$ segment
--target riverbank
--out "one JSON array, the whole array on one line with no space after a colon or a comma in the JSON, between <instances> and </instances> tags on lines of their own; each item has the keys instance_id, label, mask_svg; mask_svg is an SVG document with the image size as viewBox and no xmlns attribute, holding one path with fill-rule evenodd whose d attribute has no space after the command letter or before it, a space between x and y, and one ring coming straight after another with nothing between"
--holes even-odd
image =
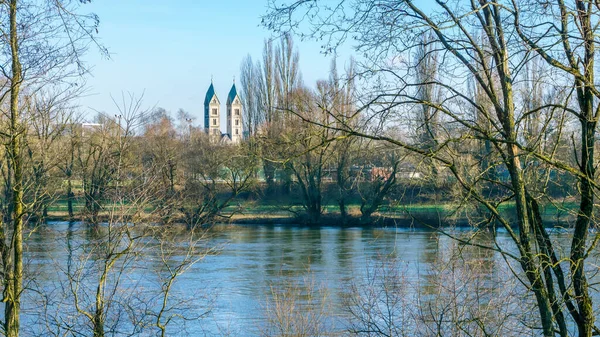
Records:
<instances>
[{"instance_id":1,"label":"riverbank","mask_svg":"<svg viewBox=\"0 0 600 337\"><path fill-rule=\"evenodd\" d=\"M473 210L466 210L452 204L413 204L393 207L386 206L368 218L361 217L359 207L355 205L348 208L348 215L344 217L334 210L335 205L326 206L318 222L310 223L300 210L296 210L278 205L263 205L251 207L240 205L227 209L213 222L246 225L288 225L317 227L321 226L336 227L385 227L418 228L461 227L477 226L485 219ZM545 205L543 209L543 219L547 227L568 227L575 217L564 207L557 207L553 205ZM85 219L80 206L73 219L69 218L68 213L58 207L51 208L48 214L47 221L80 221ZM514 216L514 205L507 204L500 208L501 212L510 219ZM114 214L100 213L97 220L104 222L114 220ZM186 223L182 217L174 217L173 221L177 223ZM152 212L148 211L146 221L152 222ZM131 220L126 215L118 221Z\"/></svg>"},{"instance_id":2,"label":"riverbank","mask_svg":"<svg viewBox=\"0 0 600 337\"><path fill-rule=\"evenodd\" d=\"M363 217L360 210L360 201L352 199L347 204L347 217L342 217L337 204L331 198L325 199L322 208L322 215L318 221L309 221L302 206L298 204L298 199L288 195L277 198L266 197L262 198L240 197L234 199L211 222L251 225L257 224L352 227L386 227L431 228L450 226L476 226L486 218L486 210L473 204L469 205L453 203L449 201L428 202L416 199L411 201L396 200L384 202L376 213L367 218ZM568 226L575 219L574 215L578 206L576 200L553 200L541 205L542 218L547 226ZM67 201L59 198L49 205L47 221L69 221ZM498 206L498 211L510 221L516 221L515 216L516 212L514 203L506 202ZM78 196L73 204L74 220L84 220L84 200ZM149 222L159 222L156 209L146 208L142 217ZM101 212L98 217L98 221L109 221L111 217L108 212ZM170 219L175 222L186 223L182 214L176 214ZM127 205L104 204L105 209L118 209Z\"/></svg>"}]
</instances>

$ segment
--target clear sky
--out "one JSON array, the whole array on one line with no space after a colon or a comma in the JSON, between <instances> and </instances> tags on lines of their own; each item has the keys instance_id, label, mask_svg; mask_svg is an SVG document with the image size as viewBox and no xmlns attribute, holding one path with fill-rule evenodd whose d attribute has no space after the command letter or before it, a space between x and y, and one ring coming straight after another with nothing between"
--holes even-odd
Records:
<instances>
[{"instance_id":1,"label":"clear sky","mask_svg":"<svg viewBox=\"0 0 600 337\"><path fill-rule=\"evenodd\" d=\"M174 114L181 107L196 117L195 125L202 123L203 99L212 77L216 91L223 104L234 77L239 78L240 61L249 53L255 61L261 56L264 39L273 35L260 26L260 17L266 10L266 0L210 1L206 0L97 0L82 7L83 11L96 13L100 19L99 35L102 43L111 53L110 59L103 58L96 49L91 49L86 57L88 66L92 66L92 75L87 79L88 95L80 100L81 107L91 118L95 110L111 113L115 109L110 96L120 97L121 92L144 93L145 107L160 106ZM300 55L300 66L305 83L311 87L316 80L327 77L331 59L320 53L319 43L296 40ZM348 53L339 57L340 66L349 58Z\"/></svg>"}]
</instances>

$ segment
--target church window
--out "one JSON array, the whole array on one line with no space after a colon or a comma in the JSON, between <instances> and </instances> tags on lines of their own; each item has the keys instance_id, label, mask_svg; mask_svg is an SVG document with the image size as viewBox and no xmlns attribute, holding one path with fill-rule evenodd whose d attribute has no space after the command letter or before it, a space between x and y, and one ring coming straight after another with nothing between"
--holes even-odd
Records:
<instances>
[{"instance_id":1,"label":"church window","mask_svg":"<svg viewBox=\"0 0 600 337\"><path fill-rule=\"evenodd\" d=\"M215 119L213 119L213 125L217 125L217 120Z\"/></svg>"},{"instance_id":2,"label":"church window","mask_svg":"<svg viewBox=\"0 0 600 337\"><path fill-rule=\"evenodd\" d=\"M239 121L237 118L235 121L235 125L238 126L239 125Z\"/></svg>"},{"instance_id":3,"label":"church window","mask_svg":"<svg viewBox=\"0 0 600 337\"><path fill-rule=\"evenodd\" d=\"M238 135L239 134L239 130L237 129L235 129L235 134Z\"/></svg>"},{"instance_id":4,"label":"church window","mask_svg":"<svg viewBox=\"0 0 600 337\"><path fill-rule=\"evenodd\" d=\"M212 109L212 114L215 115L217 114L217 109L215 108Z\"/></svg>"},{"instance_id":5,"label":"church window","mask_svg":"<svg viewBox=\"0 0 600 337\"><path fill-rule=\"evenodd\" d=\"M235 115L238 115L239 117L240 111L239 109L235 109Z\"/></svg>"}]
</instances>

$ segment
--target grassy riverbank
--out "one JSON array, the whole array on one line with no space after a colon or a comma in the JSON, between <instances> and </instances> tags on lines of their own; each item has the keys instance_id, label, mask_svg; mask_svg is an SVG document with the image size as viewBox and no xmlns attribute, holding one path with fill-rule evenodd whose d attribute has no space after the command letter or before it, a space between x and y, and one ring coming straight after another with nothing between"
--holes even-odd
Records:
<instances>
[{"instance_id":1,"label":"grassy riverbank","mask_svg":"<svg viewBox=\"0 0 600 337\"><path fill-rule=\"evenodd\" d=\"M378 212L367 219L361 217L360 204L348 204L348 216L343 220L340 214L338 205L329 203L323 206L323 214L320 221L317 225L334 226L362 226L375 225L409 227L435 227L449 225L465 226L474 224L485 215L484 211L462 205L451 203L433 203L389 204L381 206ZM303 207L296 205L292 205L285 199L277 200L236 200L222 211L219 217L220 222L240 224L301 224L305 222L303 218ZM574 219L574 211L577 205L575 201L558 203L548 203L543 206L542 215L544 220L548 226L564 226ZM68 208L66 200L57 200L48 207L48 220L68 220ZM506 203L498 207L500 212L509 218L515 213L514 203ZM84 200L76 199L73 208L76 219L83 218ZM108 212L100 213L100 218L107 218ZM146 213L150 216L154 209L147 209Z\"/></svg>"}]
</instances>

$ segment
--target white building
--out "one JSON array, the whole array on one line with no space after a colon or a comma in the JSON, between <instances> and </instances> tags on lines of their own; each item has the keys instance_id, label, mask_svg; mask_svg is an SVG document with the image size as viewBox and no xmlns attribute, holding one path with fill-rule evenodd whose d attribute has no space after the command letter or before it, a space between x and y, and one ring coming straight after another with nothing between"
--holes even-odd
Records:
<instances>
[{"instance_id":1,"label":"white building","mask_svg":"<svg viewBox=\"0 0 600 337\"><path fill-rule=\"evenodd\" d=\"M206 94L204 104L205 114L204 123L205 129L207 133L212 141L216 141L220 140L221 136L220 125L220 102L215 92L212 82Z\"/></svg>"},{"instance_id":2,"label":"white building","mask_svg":"<svg viewBox=\"0 0 600 337\"><path fill-rule=\"evenodd\" d=\"M235 84L235 82L230 90L226 104L227 106L227 133L231 139L232 143L236 144L240 142L242 138L242 107L241 100L237 93Z\"/></svg>"},{"instance_id":3,"label":"white building","mask_svg":"<svg viewBox=\"0 0 600 337\"><path fill-rule=\"evenodd\" d=\"M204 107L204 122L205 130L212 142L230 142L235 144L240 143L243 137L242 116L242 107L241 100L238 94L234 83L231 88L226 102L227 112L227 133L223 134L220 127L220 106L221 104L216 94L212 81L205 96Z\"/></svg>"}]
</instances>

